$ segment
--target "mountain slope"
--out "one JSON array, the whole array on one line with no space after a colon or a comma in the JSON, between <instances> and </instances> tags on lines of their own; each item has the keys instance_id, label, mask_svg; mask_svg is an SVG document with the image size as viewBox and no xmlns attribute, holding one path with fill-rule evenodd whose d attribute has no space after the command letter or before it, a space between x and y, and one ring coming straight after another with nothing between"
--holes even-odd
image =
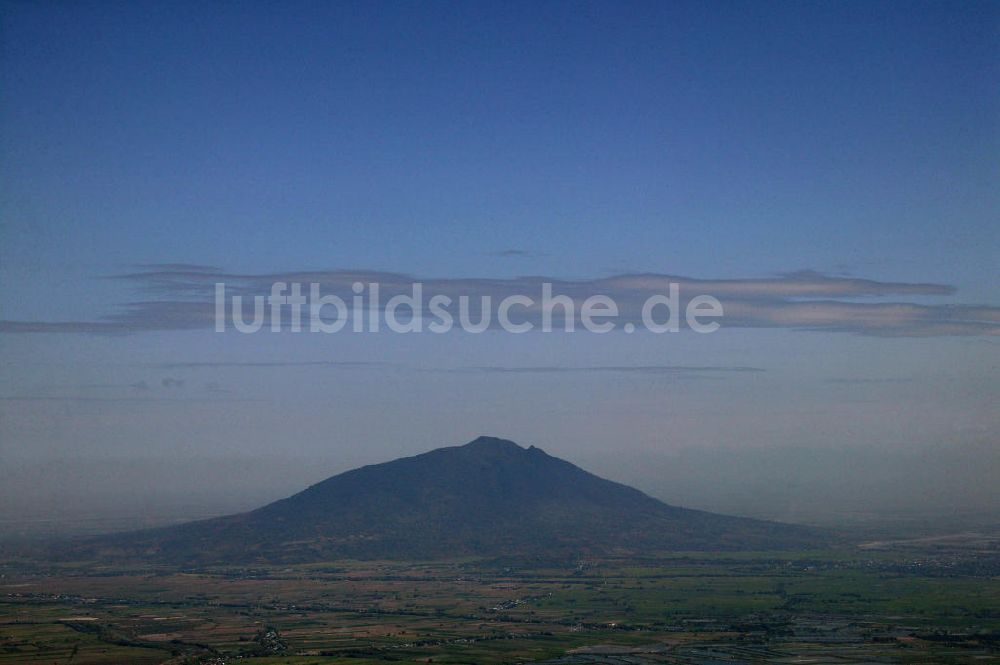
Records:
<instances>
[{"instance_id":1,"label":"mountain slope","mask_svg":"<svg viewBox=\"0 0 1000 665\"><path fill-rule=\"evenodd\" d=\"M669 506L630 487L602 479L534 447L525 448L504 439L481 437L463 446L437 449L420 455L356 469L327 479L295 495L247 513L163 528L93 539L79 545L83 551L104 557L139 556L172 562L284 562L350 558L429 558L466 555L604 553L623 551L774 549L809 546L821 540L814 531L801 527L719 515Z\"/></svg>"}]
</instances>

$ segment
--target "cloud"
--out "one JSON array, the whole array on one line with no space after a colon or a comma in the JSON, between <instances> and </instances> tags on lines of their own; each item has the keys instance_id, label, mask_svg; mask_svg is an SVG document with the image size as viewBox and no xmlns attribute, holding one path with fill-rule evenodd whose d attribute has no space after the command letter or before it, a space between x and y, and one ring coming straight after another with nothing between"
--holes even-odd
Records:
<instances>
[{"instance_id":1,"label":"cloud","mask_svg":"<svg viewBox=\"0 0 1000 665\"><path fill-rule=\"evenodd\" d=\"M804 269L767 278L708 279L656 273L623 274L605 278L569 280L540 276L505 278L460 277L424 279L406 274L366 270L328 270L273 273L229 273L218 268L177 263L141 266L139 270L107 277L130 285L150 297L116 306L109 313L89 321L0 321L0 333L61 333L120 334L148 331L212 329L215 320L214 291L216 282L225 282L227 295L267 295L274 282L318 284L322 294L337 294L350 303L353 283L379 283L383 305L391 296L410 294L414 282L422 282L425 301L432 295L443 294L454 300L466 295L476 309L482 297L489 296L495 304L507 296L522 294L537 299L535 308L517 308L527 321L537 322L542 314L537 304L543 283L552 283L553 293L572 297L578 311L583 299L598 294L612 297L620 309L617 323L639 322L643 303L652 295L667 293L671 284L678 285L683 305L694 296L704 294L718 298L725 308L723 327L775 328L849 333L880 336L1000 336L1000 307L949 302L930 304L903 299L952 298L955 287L936 283L890 281L830 275ZM248 297L245 303L249 320L252 306Z\"/></svg>"},{"instance_id":2,"label":"cloud","mask_svg":"<svg viewBox=\"0 0 1000 665\"><path fill-rule=\"evenodd\" d=\"M884 282L868 279L826 275L809 269L783 274L771 279L693 279L676 276L651 274L628 275L612 278L607 281L620 288L654 292L665 292L671 281L719 297L749 298L860 297L899 295L930 295L935 296L952 295L955 291L954 286L928 283Z\"/></svg>"},{"instance_id":3,"label":"cloud","mask_svg":"<svg viewBox=\"0 0 1000 665\"><path fill-rule=\"evenodd\" d=\"M188 362L180 362L158 363L156 367L175 369L220 368L227 368L231 367L244 368L298 367L320 366L344 369L357 369L375 367L385 367L392 366L388 363L361 361L253 361L241 362L219 361L190 361Z\"/></svg>"},{"instance_id":4,"label":"cloud","mask_svg":"<svg viewBox=\"0 0 1000 665\"><path fill-rule=\"evenodd\" d=\"M58 322L0 320L0 333L98 333L111 334L129 332L133 332L120 324L105 322L66 321Z\"/></svg>"},{"instance_id":5,"label":"cloud","mask_svg":"<svg viewBox=\"0 0 1000 665\"><path fill-rule=\"evenodd\" d=\"M242 402L263 401L256 398L217 398L207 399L202 397L196 398L143 397L107 397L85 396L37 395L16 395L0 396L0 402L72 402L95 403L158 403L165 404L188 403L201 403L207 401L234 402Z\"/></svg>"},{"instance_id":6,"label":"cloud","mask_svg":"<svg viewBox=\"0 0 1000 665\"><path fill-rule=\"evenodd\" d=\"M870 385L897 384L914 383L917 379L910 377L889 378L873 377L846 377L842 378L831 378L825 379L826 383L841 385Z\"/></svg>"},{"instance_id":7,"label":"cloud","mask_svg":"<svg viewBox=\"0 0 1000 665\"><path fill-rule=\"evenodd\" d=\"M670 365L652 365L648 366L579 366L575 367L555 366L488 366L446 369L434 369L426 371L437 371L453 373L516 373L626 373L649 374L689 374L693 375L719 373L757 373L767 371L761 368L740 366L692 366Z\"/></svg>"}]
</instances>

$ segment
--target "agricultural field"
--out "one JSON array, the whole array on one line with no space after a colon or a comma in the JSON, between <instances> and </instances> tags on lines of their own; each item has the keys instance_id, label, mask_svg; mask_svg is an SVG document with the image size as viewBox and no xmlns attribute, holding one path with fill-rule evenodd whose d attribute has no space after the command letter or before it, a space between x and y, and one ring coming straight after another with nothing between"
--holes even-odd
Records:
<instances>
[{"instance_id":1,"label":"agricultural field","mask_svg":"<svg viewBox=\"0 0 1000 665\"><path fill-rule=\"evenodd\" d=\"M8 562L0 568L0 665L130 663L363 664L393 662L472 663L683 663L701 665L728 663L1000 663L1000 555L981 551L922 549L918 542L844 551L785 553L669 554L657 557L582 559L570 561L516 560L461 560L442 562L341 561L327 564L247 568L178 569Z\"/></svg>"}]
</instances>

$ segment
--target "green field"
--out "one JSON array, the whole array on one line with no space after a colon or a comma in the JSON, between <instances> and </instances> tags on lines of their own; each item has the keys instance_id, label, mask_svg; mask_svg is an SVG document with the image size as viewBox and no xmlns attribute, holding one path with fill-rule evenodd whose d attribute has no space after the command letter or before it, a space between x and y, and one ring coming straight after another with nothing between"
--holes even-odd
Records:
<instances>
[{"instance_id":1,"label":"green field","mask_svg":"<svg viewBox=\"0 0 1000 665\"><path fill-rule=\"evenodd\" d=\"M346 663L423 662L446 663L698 663L971 663L1000 662L1000 556L979 550L890 549L787 553L670 554L658 557L582 559L567 561L336 562L312 565L184 570L57 565L12 561L3 565L0 583L0 665L55 663Z\"/></svg>"}]
</instances>

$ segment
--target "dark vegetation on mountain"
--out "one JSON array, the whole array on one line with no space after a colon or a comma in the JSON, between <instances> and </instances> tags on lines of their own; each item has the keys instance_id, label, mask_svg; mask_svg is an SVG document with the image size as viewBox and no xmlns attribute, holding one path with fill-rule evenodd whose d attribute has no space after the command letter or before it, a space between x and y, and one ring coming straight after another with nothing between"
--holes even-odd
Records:
<instances>
[{"instance_id":1,"label":"dark vegetation on mountain","mask_svg":"<svg viewBox=\"0 0 1000 665\"><path fill-rule=\"evenodd\" d=\"M341 558L420 559L465 556L561 556L690 550L772 550L819 546L827 539L821 534L805 527L721 515L668 505L628 486L602 479L535 447L524 448L509 440L481 437L463 446L443 448L415 456L360 468L331 477L299 493L250 512L168 527L87 539L74 544L66 554L76 558L131 558L177 564L228 564L320 561Z\"/></svg>"}]
</instances>

